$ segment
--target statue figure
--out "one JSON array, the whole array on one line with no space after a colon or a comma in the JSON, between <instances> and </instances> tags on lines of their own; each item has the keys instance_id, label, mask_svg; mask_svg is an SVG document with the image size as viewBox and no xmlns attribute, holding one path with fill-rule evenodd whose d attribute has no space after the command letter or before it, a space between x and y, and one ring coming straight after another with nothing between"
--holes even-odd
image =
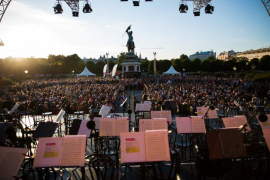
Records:
<instances>
[{"instance_id":1,"label":"statue figure","mask_svg":"<svg viewBox=\"0 0 270 180\"><path fill-rule=\"evenodd\" d=\"M133 40L133 34L132 36L133 32L131 31L129 31L131 27L131 24L126 30L127 35L128 33L129 38L127 42L127 45L126 45L128 49L128 53L134 53L135 44Z\"/></svg>"}]
</instances>

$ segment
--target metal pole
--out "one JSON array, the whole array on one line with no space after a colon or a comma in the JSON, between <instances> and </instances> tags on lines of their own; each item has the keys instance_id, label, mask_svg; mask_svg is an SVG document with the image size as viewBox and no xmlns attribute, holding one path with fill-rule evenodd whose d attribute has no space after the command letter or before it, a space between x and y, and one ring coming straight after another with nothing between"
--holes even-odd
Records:
<instances>
[{"instance_id":1,"label":"metal pole","mask_svg":"<svg viewBox=\"0 0 270 180\"><path fill-rule=\"evenodd\" d=\"M154 75L156 78L156 52L153 52L154 56L154 64L153 62L154 66Z\"/></svg>"},{"instance_id":2,"label":"metal pole","mask_svg":"<svg viewBox=\"0 0 270 180\"><path fill-rule=\"evenodd\" d=\"M109 73L109 61L108 57L109 53L106 53L107 61L107 71L105 72Z\"/></svg>"}]
</instances>

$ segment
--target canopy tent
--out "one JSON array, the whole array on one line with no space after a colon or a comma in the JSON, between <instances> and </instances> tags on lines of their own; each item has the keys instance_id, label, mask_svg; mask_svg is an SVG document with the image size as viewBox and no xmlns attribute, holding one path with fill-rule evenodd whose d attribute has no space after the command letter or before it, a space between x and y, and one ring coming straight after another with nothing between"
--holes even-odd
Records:
<instances>
[{"instance_id":1,"label":"canopy tent","mask_svg":"<svg viewBox=\"0 0 270 180\"><path fill-rule=\"evenodd\" d=\"M87 68L86 66L85 68L81 74L77 74L77 76L88 76L86 77L91 76L96 76L96 74L91 73Z\"/></svg>"},{"instance_id":2,"label":"canopy tent","mask_svg":"<svg viewBox=\"0 0 270 180\"><path fill-rule=\"evenodd\" d=\"M162 74L182 74L178 72L173 68L172 64L170 68L168 71L167 71Z\"/></svg>"}]
</instances>

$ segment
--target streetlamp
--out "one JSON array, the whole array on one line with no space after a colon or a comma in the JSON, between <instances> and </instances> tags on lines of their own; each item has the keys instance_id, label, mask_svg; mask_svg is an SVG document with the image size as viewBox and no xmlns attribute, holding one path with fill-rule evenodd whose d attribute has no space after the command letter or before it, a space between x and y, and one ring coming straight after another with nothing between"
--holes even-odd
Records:
<instances>
[{"instance_id":1,"label":"streetlamp","mask_svg":"<svg viewBox=\"0 0 270 180\"><path fill-rule=\"evenodd\" d=\"M106 53L107 63L107 73L109 73L109 61L108 57L109 53ZM106 76L106 75L105 74L105 76Z\"/></svg>"},{"instance_id":2,"label":"streetlamp","mask_svg":"<svg viewBox=\"0 0 270 180\"><path fill-rule=\"evenodd\" d=\"M156 52L153 52L154 58L154 64L153 62L154 68L154 77L156 77Z\"/></svg>"},{"instance_id":3,"label":"streetlamp","mask_svg":"<svg viewBox=\"0 0 270 180\"><path fill-rule=\"evenodd\" d=\"M235 65L233 68L235 75L236 73L236 71L237 69Z\"/></svg>"},{"instance_id":4,"label":"streetlamp","mask_svg":"<svg viewBox=\"0 0 270 180\"><path fill-rule=\"evenodd\" d=\"M183 74L184 76L185 69L183 67Z\"/></svg>"},{"instance_id":5,"label":"streetlamp","mask_svg":"<svg viewBox=\"0 0 270 180\"><path fill-rule=\"evenodd\" d=\"M25 73L25 77L27 77L28 74L28 70L25 70L24 73Z\"/></svg>"},{"instance_id":6,"label":"streetlamp","mask_svg":"<svg viewBox=\"0 0 270 180\"><path fill-rule=\"evenodd\" d=\"M75 71L73 69L72 72L73 76L75 76L75 73L74 75Z\"/></svg>"}]
</instances>

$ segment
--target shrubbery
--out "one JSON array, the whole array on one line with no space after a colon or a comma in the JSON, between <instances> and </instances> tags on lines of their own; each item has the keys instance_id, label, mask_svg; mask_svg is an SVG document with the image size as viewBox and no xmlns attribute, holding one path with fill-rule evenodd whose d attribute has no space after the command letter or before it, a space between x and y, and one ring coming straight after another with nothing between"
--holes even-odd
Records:
<instances>
[{"instance_id":1,"label":"shrubbery","mask_svg":"<svg viewBox=\"0 0 270 180\"><path fill-rule=\"evenodd\" d=\"M6 86L7 85L14 85L15 83L15 82L8 78L4 78L4 76L1 80L0 78L0 85Z\"/></svg>"},{"instance_id":2,"label":"shrubbery","mask_svg":"<svg viewBox=\"0 0 270 180\"><path fill-rule=\"evenodd\" d=\"M260 73L262 74L257 74L253 76L253 80L256 82L263 82L268 81L269 83L270 79L270 73Z\"/></svg>"}]
</instances>

